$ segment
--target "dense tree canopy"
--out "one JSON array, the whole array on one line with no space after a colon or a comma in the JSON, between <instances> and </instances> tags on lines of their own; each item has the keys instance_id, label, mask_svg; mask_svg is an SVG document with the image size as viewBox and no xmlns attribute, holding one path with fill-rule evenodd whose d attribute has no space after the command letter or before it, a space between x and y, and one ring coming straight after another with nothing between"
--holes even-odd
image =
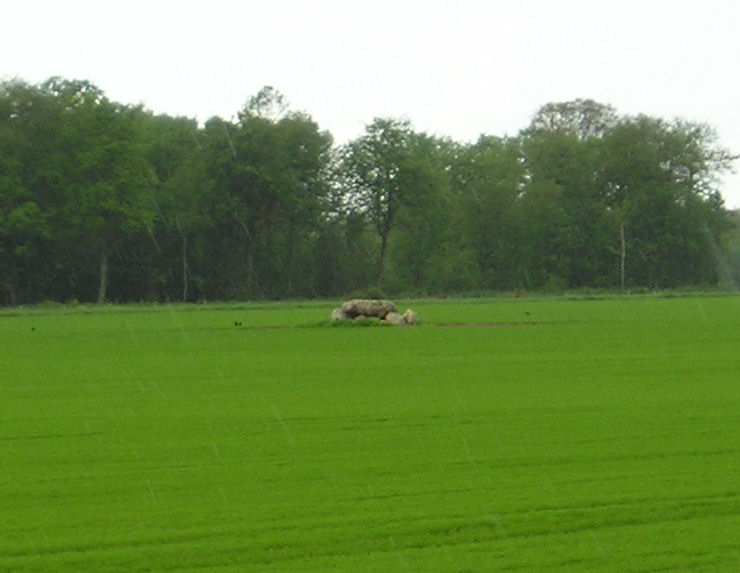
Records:
<instances>
[{"instance_id":1,"label":"dense tree canopy","mask_svg":"<svg viewBox=\"0 0 740 573\"><path fill-rule=\"evenodd\" d=\"M374 118L359 137L338 147L308 114L290 110L283 95L268 86L249 99L233 120L214 117L201 126L191 119L152 114L143 108L112 102L90 82L53 78L37 86L16 79L0 83L0 304L17 304L47 300L115 301L228 299L333 296L355 291L436 294L507 289L651 288L728 283L738 276L735 225L722 203L719 178L737 158L718 144L716 132L705 124L643 116L620 116L613 107L589 100L547 103L515 137L482 136L474 143L462 143L416 131L407 120Z\"/></svg>"}]
</instances>

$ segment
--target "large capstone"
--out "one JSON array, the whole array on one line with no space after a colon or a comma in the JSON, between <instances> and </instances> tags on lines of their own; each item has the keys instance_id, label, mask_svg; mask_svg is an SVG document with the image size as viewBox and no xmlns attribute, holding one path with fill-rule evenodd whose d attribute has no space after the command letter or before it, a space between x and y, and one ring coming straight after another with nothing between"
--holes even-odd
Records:
<instances>
[{"instance_id":1,"label":"large capstone","mask_svg":"<svg viewBox=\"0 0 740 573\"><path fill-rule=\"evenodd\" d=\"M403 315L398 312L395 304L388 300L372 299L355 299L343 303L341 307L333 309L330 316L332 321L355 320L361 320L367 318L378 319L384 324L396 326L415 325L419 324L419 315L409 308Z\"/></svg>"},{"instance_id":2,"label":"large capstone","mask_svg":"<svg viewBox=\"0 0 740 573\"><path fill-rule=\"evenodd\" d=\"M360 315L367 317L374 317L380 319L384 319L389 312L396 312L397 308L393 303L387 300L365 299L355 299L343 303L340 309L348 318L355 318Z\"/></svg>"}]
</instances>

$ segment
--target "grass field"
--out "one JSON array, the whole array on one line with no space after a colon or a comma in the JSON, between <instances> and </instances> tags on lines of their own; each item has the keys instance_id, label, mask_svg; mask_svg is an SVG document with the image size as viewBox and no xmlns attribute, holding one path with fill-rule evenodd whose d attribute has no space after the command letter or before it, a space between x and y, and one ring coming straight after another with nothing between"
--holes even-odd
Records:
<instances>
[{"instance_id":1,"label":"grass field","mask_svg":"<svg viewBox=\"0 0 740 573\"><path fill-rule=\"evenodd\" d=\"M335 328L319 326L333 303L5 311L0 317L0 567L1 572L280 571L614 571L739 571L740 555L740 297L413 301L424 325L414 328Z\"/></svg>"}]
</instances>

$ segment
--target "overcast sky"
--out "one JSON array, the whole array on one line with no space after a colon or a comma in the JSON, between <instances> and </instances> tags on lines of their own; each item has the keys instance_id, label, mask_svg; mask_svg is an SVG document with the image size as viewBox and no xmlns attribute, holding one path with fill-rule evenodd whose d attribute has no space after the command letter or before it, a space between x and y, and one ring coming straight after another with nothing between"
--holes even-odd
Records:
<instances>
[{"instance_id":1,"label":"overcast sky","mask_svg":"<svg viewBox=\"0 0 740 573\"><path fill-rule=\"evenodd\" d=\"M207 119L215 114L230 119L261 86L272 85L286 96L292 108L308 112L340 142L356 137L375 116L408 117L416 129L468 142L482 134L515 135L544 103L585 97L613 105L622 114L644 113L669 119L676 117L709 123L717 129L722 145L740 153L740 28L740 3L736 0L422 0L252 0L203 2L74 0L54 1L14 0L4 5L0 27L0 78L18 77L35 84L55 74L70 79L87 79L103 90L110 99L125 103L142 103L153 112ZM729 207L740 208L740 176L726 177L724 194Z\"/></svg>"}]
</instances>

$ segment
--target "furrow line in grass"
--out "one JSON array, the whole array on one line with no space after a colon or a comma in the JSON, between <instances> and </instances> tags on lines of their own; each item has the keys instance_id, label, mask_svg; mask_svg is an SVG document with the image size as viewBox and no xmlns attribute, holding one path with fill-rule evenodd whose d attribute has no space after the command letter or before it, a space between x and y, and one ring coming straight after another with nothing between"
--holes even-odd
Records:
<instances>
[{"instance_id":1,"label":"furrow line in grass","mask_svg":"<svg viewBox=\"0 0 740 573\"><path fill-rule=\"evenodd\" d=\"M585 531L641 526L726 515L737 515L738 507L725 508L717 504L699 502L690 507L684 503L683 507L665 508L662 512L635 502L627 511L613 511L613 507L585 508L574 510L543 510L468 520L463 518L438 521L434 519L397 520L386 522L378 529L378 522L359 520L352 524L341 520L334 520L330 523L305 523L303 527L287 526L276 526L263 529L247 528L225 528L200 532L184 533L151 539L130 540L126 542L96 542L90 546L58 547L52 554L66 554L149 547L168 546L170 551L176 546L208 545L224 536L237 537L245 554L241 562L262 565L276 562L283 563L295 560L388 550L388 539L393 537L396 550L420 549L431 546L456 546L471 543L493 543L508 540L578 534ZM307 540L304 533L309 530L317 534Z\"/></svg>"}]
</instances>

